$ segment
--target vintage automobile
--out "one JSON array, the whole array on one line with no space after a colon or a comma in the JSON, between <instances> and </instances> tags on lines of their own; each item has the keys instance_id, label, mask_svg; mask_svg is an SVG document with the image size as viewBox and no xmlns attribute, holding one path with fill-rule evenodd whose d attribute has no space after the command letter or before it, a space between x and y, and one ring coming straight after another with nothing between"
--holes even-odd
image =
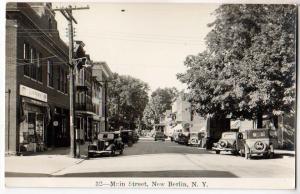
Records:
<instances>
[{"instance_id":1,"label":"vintage automobile","mask_svg":"<svg viewBox=\"0 0 300 194\"><path fill-rule=\"evenodd\" d=\"M190 132L190 137L188 141L188 144L192 146L199 146L200 144L200 133L196 132Z\"/></svg>"},{"instance_id":2,"label":"vintage automobile","mask_svg":"<svg viewBox=\"0 0 300 194\"><path fill-rule=\"evenodd\" d=\"M242 141L242 133L238 132L234 132L228 131L230 132L223 132L221 138L218 142L214 143L213 144L212 150L214 150L218 155L222 151L230 152L235 155L238 154L241 146L242 144L238 142L241 141Z\"/></svg>"},{"instance_id":3,"label":"vintage automobile","mask_svg":"<svg viewBox=\"0 0 300 194\"><path fill-rule=\"evenodd\" d=\"M133 138L133 131L131 130L121 130L120 133L122 141L122 142L130 147L132 146L134 141Z\"/></svg>"},{"instance_id":4,"label":"vintage automobile","mask_svg":"<svg viewBox=\"0 0 300 194\"><path fill-rule=\"evenodd\" d=\"M118 152L119 154L123 154L124 144L121 140L120 135L120 133L116 132L101 132L100 134L99 132L97 139L96 139L91 143L93 144L88 145L88 157L93 157L97 155L108 155L113 156Z\"/></svg>"},{"instance_id":5,"label":"vintage automobile","mask_svg":"<svg viewBox=\"0 0 300 194\"><path fill-rule=\"evenodd\" d=\"M156 131L155 134L154 139L155 141L160 140L165 141L165 137L164 132L160 131Z\"/></svg>"},{"instance_id":6,"label":"vintage automobile","mask_svg":"<svg viewBox=\"0 0 300 194\"><path fill-rule=\"evenodd\" d=\"M240 146L241 148L241 155L244 155L246 159L250 159L254 155L258 156L262 156L265 158L272 158L274 155L274 148L277 148L278 144L278 141L276 131L269 129L262 128L260 129L254 129L246 130L243 139Z\"/></svg>"},{"instance_id":7,"label":"vintage automobile","mask_svg":"<svg viewBox=\"0 0 300 194\"><path fill-rule=\"evenodd\" d=\"M175 129L172 136L171 141L178 142L178 136L181 132L182 134L182 129Z\"/></svg>"},{"instance_id":8,"label":"vintage automobile","mask_svg":"<svg viewBox=\"0 0 300 194\"><path fill-rule=\"evenodd\" d=\"M133 143L134 143L138 142L139 138L139 137L138 133L134 130L133 131Z\"/></svg>"},{"instance_id":9,"label":"vintage automobile","mask_svg":"<svg viewBox=\"0 0 300 194\"><path fill-rule=\"evenodd\" d=\"M188 132L181 132L183 133L179 133L178 136L177 143L181 144L188 145L188 142L190 137L190 133Z\"/></svg>"}]
</instances>

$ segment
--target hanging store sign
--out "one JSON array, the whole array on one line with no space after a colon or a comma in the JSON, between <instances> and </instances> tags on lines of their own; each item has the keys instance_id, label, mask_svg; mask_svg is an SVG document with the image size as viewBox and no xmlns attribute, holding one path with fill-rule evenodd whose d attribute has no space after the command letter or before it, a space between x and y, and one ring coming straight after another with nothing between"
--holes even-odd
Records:
<instances>
[{"instance_id":1,"label":"hanging store sign","mask_svg":"<svg viewBox=\"0 0 300 194\"><path fill-rule=\"evenodd\" d=\"M25 96L38 100L45 102L47 102L47 94L31 88L23 85L20 85L20 95Z\"/></svg>"},{"instance_id":2,"label":"hanging store sign","mask_svg":"<svg viewBox=\"0 0 300 194\"><path fill-rule=\"evenodd\" d=\"M58 126L58 121L54 121L53 124L53 126Z\"/></svg>"}]
</instances>

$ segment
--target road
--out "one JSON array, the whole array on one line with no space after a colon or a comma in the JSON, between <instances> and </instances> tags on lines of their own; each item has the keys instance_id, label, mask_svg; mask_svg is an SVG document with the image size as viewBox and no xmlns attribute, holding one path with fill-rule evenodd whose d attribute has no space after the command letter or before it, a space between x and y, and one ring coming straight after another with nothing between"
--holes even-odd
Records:
<instances>
[{"instance_id":1,"label":"road","mask_svg":"<svg viewBox=\"0 0 300 194\"><path fill-rule=\"evenodd\" d=\"M155 154L198 154L209 153L204 149L200 149L196 147L192 147L181 145L178 144L167 140L168 141L155 141L151 138L145 138L143 139L142 139L131 147L129 147L124 151L124 155L127 156L134 155Z\"/></svg>"},{"instance_id":2,"label":"road","mask_svg":"<svg viewBox=\"0 0 300 194\"><path fill-rule=\"evenodd\" d=\"M174 142L166 141L153 141L153 139L142 139L131 147L126 147L123 156L93 158L54 174L54 176L73 177L245 177L249 178L254 177L293 177L294 173L294 157L283 157L279 155L273 159L261 159L257 158L252 160L246 160L242 157L224 153L219 155L207 150L178 144Z\"/></svg>"},{"instance_id":3,"label":"road","mask_svg":"<svg viewBox=\"0 0 300 194\"><path fill-rule=\"evenodd\" d=\"M74 163L72 158L69 158L63 155L47 156L36 156L35 159L30 159L30 156L15 159L11 158L6 158L6 176L23 176L70 177L225 177L232 178L236 177L249 178L294 178L295 170L295 156L277 154L274 159L265 159L255 158L251 160L246 160L242 157L229 154L222 154L218 155L210 151L203 149L181 145L168 141L163 142L159 141L156 142L152 139L142 139L131 147L126 147L123 155L112 157L97 157L78 161ZM44 161L49 161L46 167L41 166ZM54 168L51 164L59 166L61 168ZM21 166L20 164L27 164L26 167ZM35 166L32 161L37 162ZM38 161L43 159L42 163ZM17 161L21 160L19 165Z\"/></svg>"}]
</instances>

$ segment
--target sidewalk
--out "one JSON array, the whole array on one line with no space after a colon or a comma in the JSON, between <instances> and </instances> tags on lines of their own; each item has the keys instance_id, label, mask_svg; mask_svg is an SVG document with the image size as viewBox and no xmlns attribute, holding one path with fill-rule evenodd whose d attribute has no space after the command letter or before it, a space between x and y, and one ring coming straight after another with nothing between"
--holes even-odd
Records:
<instances>
[{"instance_id":1,"label":"sidewalk","mask_svg":"<svg viewBox=\"0 0 300 194\"><path fill-rule=\"evenodd\" d=\"M11 175L15 173L22 173L39 174L39 176L49 176L60 171L82 162L86 158L87 154L87 149L88 143L84 143L86 144L80 146L81 158L72 158L69 153L70 153L70 147L57 148L43 152L40 152L35 154L24 156L5 156L5 172Z\"/></svg>"}]
</instances>

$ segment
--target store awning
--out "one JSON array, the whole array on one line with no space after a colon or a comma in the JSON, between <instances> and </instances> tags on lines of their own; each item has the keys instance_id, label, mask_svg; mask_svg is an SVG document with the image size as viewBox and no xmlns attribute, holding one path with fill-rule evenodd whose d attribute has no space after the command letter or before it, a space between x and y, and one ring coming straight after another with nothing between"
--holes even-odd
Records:
<instances>
[{"instance_id":1,"label":"store awning","mask_svg":"<svg viewBox=\"0 0 300 194\"><path fill-rule=\"evenodd\" d=\"M40 101L25 97L22 97L22 101L25 103L33 104L38 106L47 107L48 107L48 103Z\"/></svg>"}]
</instances>

